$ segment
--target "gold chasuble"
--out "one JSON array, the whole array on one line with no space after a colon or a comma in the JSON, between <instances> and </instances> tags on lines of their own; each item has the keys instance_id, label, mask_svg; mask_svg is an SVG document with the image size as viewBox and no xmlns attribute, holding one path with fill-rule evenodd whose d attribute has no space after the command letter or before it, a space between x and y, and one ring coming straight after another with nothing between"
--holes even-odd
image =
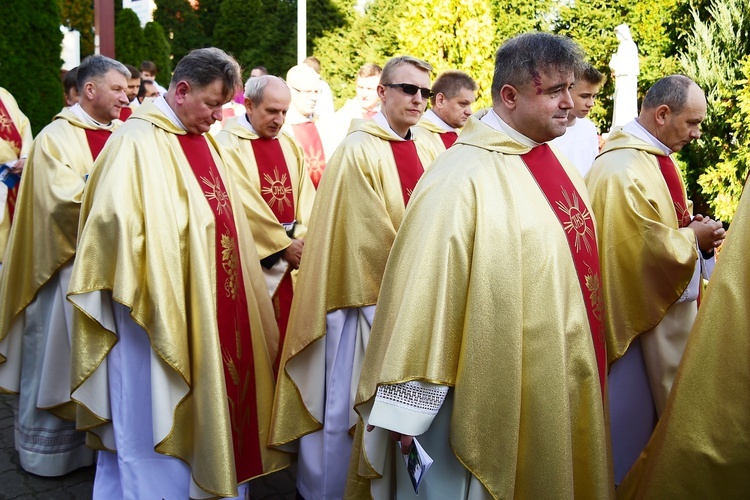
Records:
<instances>
[{"instance_id":1,"label":"gold chasuble","mask_svg":"<svg viewBox=\"0 0 750 500\"><path fill-rule=\"evenodd\" d=\"M316 123L310 121L292 125L295 139L299 142L303 149L308 173L316 190L317 189L326 166L325 154Z\"/></svg>"},{"instance_id":2,"label":"gold chasuble","mask_svg":"<svg viewBox=\"0 0 750 500\"><path fill-rule=\"evenodd\" d=\"M28 155L31 149L33 139L29 120L20 110L14 98L4 88L0 87L0 164L11 162ZM19 186L17 185L7 191L7 197L0 211L0 263L4 263L4 255L9 236L11 224L14 214Z\"/></svg>"},{"instance_id":3,"label":"gold chasuble","mask_svg":"<svg viewBox=\"0 0 750 500\"><path fill-rule=\"evenodd\" d=\"M610 136L588 175L586 181L592 200L592 209L598 222L598 233L603 283L608 360L610 365L624 355L630 344L636 337L652 329L661 322L668 308L680 298L692 278L698 256L694 232L683 225L688 222L693 207L687 202L684 184L670 159L659 149L621 130L616 130ZM633 269L643 270L633 274Z\"/></svg>"},{"instance_id":4,"label":"gold chasuble","mask_svg":"<svg viewBox=\"0 0 750 500\"><path fill-rule=\"evenodd\" d=\"M235 119L229 119L216 138L217 143L223 147L227 168L236 180L237 191L250 224L257 251L261 260L286 249L292 242L291 238L304 239L307 233L307 227L315 195L315 190L306 170L303 152L292 137L283 132L275 139L262 139ZM271 292L275 315L281 337L269 347L269 353L274 361L274 369L278 369L279 357L287 327L293 294L293 283L297 274L289 269ZM286 227L293 227L288 234Z\"/></svg>"},{"instance_id":5,"label":"gold chasuble","mask_svg":"<svg viewBox=\"0 0 750 500\"><path fill-rule=\"evenodd\" d=\"M435 148L441 152L451 147L455 142L458 136L457 132L446 131L431 121L423 117L413 129L415 133L415 137L426 139L433 143Z\"/></svg>"},{"instance_id":6,"label":"gold chasuble","mask_svg":"<svg viewBox=\"0 0 750 500\"><path fill-rule=\"evenodd\" d=\"M325 178L320 184L313 210L297 285L305 293L295 295L278 379L270 444L276 446L288 443L322 428L324 402L326 314L335 310L376 304L382 276L391 246L403 218L405 203L416 181L414 174L430 164L437 153L431 146L415 141L401 141L372 121L356 120L344 141L329 161ZM397 147L413 148L415 154L405 153L403 165L397 165L392 146L395 142L412 144Z\"/></svg>"},{"instance_id":7,"label":"gold chasuble","mask_svg":"<svg viewBox=\"0 0 750 500\"><path fill-rule=\"evenodd\" d=\"M15 216L15 223L12 227L0 285L0 297L5 298L0 303L0 363L5 362L7 353L3 348L3 343L12 352L17 345L19 357L24 310L34 299L41 287L65 264L75 256L80 208L87 176L91 171L95 158L110 135L110 130L97 129L81 120L75 113L65 107L36 138L24 169ZM9 378L4 373L2 390L16 393L19 389L21 365L20 360L13 360L17 364L16 375ZM59 416L73 416L60 409Z\"/></svg>"},{"instance_id":8,"label":"gold chasuble","mask_svg":"<svg viewBox=\"0 0 750 500\"><path fill-rule=\"evenodd\" d=\"M493 498L577 498L606 499L614 496L600 374L597 364L597 320L601 312L596 290L596 241L584 183L571 163L560 164L545 144L531 150L479 120L487 111L479 111L468 120L458 141L435 161L416 188L390 254L357 393L356 411L360 416L369 414L378 386L420 381L454 388L449 435L444 438L457 459L480 482ZM385 432L365 432L361 416L357 426L346 498L369 498L376 489L388 498L389 485L371 484L404 463L389 463L395 447Z\"/></svg>"},{"instance_id":9,"label":"gold chasuble","mask_svg":"<svg viewBox=\"0 0 750 500\"><path fill-rule=\"evenodd\" d=\"M664 411L647 446L617 490L618 498L659 499L747 499L750 486L750 396L747 386L750 375L750 266L748 259L750 248L750 193L747 182L743 195L704 297Z\"/></svg>"},{"instance_id":10,"label":"gold chasuble","mask_svg":"<svg viewBox=\"0 0 750 500\"><path fill-rule=\"evenodd\" d=\"M89 446L116 451L111 420L107 358L117 340L112 317L111 300L130 308L130 318L147 332L153 352L152 368L162 375L154 389L153 426L155 452L181 459L190 469L194 483L209 496L236 497L238 482L288 466L289 456L266 448L274 383L267 343L279 337L248 222L240 210L233 179L224 169L224 163L210 136L188 137L151 102L145 102L111 138L91 175L82 205L79 251L85 258L75 260L68 298L74 305L72 398L77 404L77 428L89 430Z\"/></svg>"}]
</instances>

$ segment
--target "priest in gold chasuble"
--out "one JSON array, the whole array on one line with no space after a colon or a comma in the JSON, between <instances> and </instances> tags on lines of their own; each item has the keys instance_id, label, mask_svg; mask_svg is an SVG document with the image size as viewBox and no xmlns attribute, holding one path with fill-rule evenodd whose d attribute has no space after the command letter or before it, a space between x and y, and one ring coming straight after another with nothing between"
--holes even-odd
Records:
<instances>
[{"instance_id":1,"label":"priest in gold chasuble","mask_svg":"<svg viewBox=\"0 0 750 500\"><path fill-rule=\"evenodd\" d=\"M20 109L15 99L6 89L0 87L0 168L5 165L10 173L17 175L21 174L33 140L30 122ZM10 189L8 184L12 181L0 183L0 207L0 269L2 269L3 258L9 235L17 198L18 188L17 183ZM7 174L4 169L0 174L4 179Z\"/></svg>"},{"instance_id":2,"label":"priest in gold chasuble","mask_svg":"<svg viewBox=\"0 0 750 500\"><path fill-rule=\"evenodd\" d=\"M388 259L356 398L357 424L346 498L500 499L563 498L605 499L614 497L605 420L606 358L602 327L602 307L595 228L583 180L569 161L557 157L546 142L564 133L574 75L583 60L582 49L569 39L542 33L528 33L509 40L497 51L492 108L476 113L468 121L456 143L436 160L415 190ZM434 460L416 495L391 432L406 454L416 438Z\"/></svg>"},{"instance_id":3,"label":"priest in gold chasuble","mask_svg":"<svg viewBox=\"0 0 750 500\"><path fill-rule=\"evenodd\" d=\"M412 138L412 127L419 120L428 99L431 67L423 61L409 57L398 57L386 63L379 87L382 110L371 120L357 122L331 160L317 192L297 283L279 374L270 444L274 446L293 445L299 449L297 484L300 493L306 500L339 499L343 497L352 439L349 432L356 421L352 408L361 361L365 351L383 272L391 245L415 185L437 152Z\"/></svg>"},{"instance_id":4,"label":"priest in gold chasuble","mask_svg":"<svg viewBox=\"0 0 750 500\"><path fill-rule=\"evenodd\" d=\"M88 443L99 450L93 498L205 498L245 496L246 481L289 465L289 455L266 448L274 383L268 344L278 338L272 307L260 268L253 238L233 181L213 140L205 134L241 82L238 63L218 48L191 51L176 67L168 93L142 105L112 137L94 167L82 204L78 255L67 297L74 305L72 397L77 404L77 427L88 430Z\"/></svg>"},{"instance_id":5,"label":"priest in gold chasuble","mask_svg":"<svg viewBox=\"0 0 750 500\"><path fill-rule=\"evenodd\" d=\"M750 488L750 419L747 382L750 377L750 297L750 266L747 261L750 250L750 191L747 183L719 257L716 267L703 299L665 409L650 441L618 489L618 498L659 499L711 498L745 498Z\"/></svg>"},{"instance_id":6,"label":"priest in gold chasuble","mask_svg":"<svg viewBox=\"0 0 750 500\"><path fill-rule=\"evenodd\" d=\"M34 142L24 169L0 286L0 390L19 394L15 439L21 465L27 471L44 476L59 476L93 463L93 452L85 446L85 434L76 430L74 420L75 411L70 399L71 352L70 338L72 307L65 299L75 256L80 208L86 179L105 143L120 122L118 118L121 107L127 105L126 94L128 71L121 63L102 56L93 56L80 63L78 74L81 91L79 103L63 110L40 133Z\"/></svg>"},{"instance_id":7,"label":"priest in gold chasuble","mask_svg":"<svg viewBox=\"0 0 750 500\"><path fill-rule=\"evenodd\" d=\"M277 345L269 346L276 371L287 327L296 278L315 194L313 183L308 176L302 151L292 137L281 132L285 114L289 107L291 93L284 81L277 77L268 75L249 79L246 85L246 114L227 121L222 131L215 138L223 150L229 168L237 182L237 190L248 218L273 304L280 335Z\"/></svg>"},{"instance_id":8,"label":"priest in gold chasuble","mask_svg":"<svg viewBox=\"0 0 750 500\"><path fill-rule=\"evenodd\" d=\"M602 264L603 292L606 309L605 324L610 372L609 394L615 481L620 482L647 442L664 407L696 314L701 280L709 277L714 264L713 249L725 238L721 223L699 215L694 218L679 169L670 155L700 136L700 125L706 113L706 100L700 88L686 76L673 75L660 79L646 94L639 117L611 134L586 178L597 222Z\"/></svg>"},{"instance_id":9,"label":"priest in gold chasuble","mask_svg":"<svg viewBox=\"0 0 750 500\"><path fill-rule=\"evenodd\" d=\"M458 137L458 133L472 113L472 104L476 101L477 84L467 73L455 70L449 70L438 76L432 86L433 94L430 100L430 108L425 113L415 128L415 133L419 136L424 135L426 140L433 142L435 148L442 151L452 146Z\"/></svg>"}]
</instances>

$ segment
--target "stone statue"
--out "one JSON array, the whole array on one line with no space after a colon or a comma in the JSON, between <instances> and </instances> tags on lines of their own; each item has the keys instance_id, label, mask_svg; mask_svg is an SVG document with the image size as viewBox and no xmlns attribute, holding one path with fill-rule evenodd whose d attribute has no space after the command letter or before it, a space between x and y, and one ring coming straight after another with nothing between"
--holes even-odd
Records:
<instances>
[{"instance_id":1,"label":"stone statue","mask_svg":"<svg viewBox=\"0 0 750 500\"><path fill-rule=\"evenodd\" d=\"M619 41L618 50L613 54L609 63L615 83L613 120L612 127L624 125L637 117L637 77L639 73L639 67L638 50L627 24L621 24L615 28L615 33Z\"/></svg>"}]
</instances>

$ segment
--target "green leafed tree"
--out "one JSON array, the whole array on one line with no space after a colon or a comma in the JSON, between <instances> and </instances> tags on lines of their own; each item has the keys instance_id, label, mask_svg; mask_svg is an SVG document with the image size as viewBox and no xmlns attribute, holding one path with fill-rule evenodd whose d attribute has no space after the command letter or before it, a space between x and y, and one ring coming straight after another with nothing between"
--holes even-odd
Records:
<instances>
[{"instance_id":1,"label":"green leafed tree","mask_svg":"<svg viewBox=\"0 0 750 500\"><path fill-rule=\"evenodd\" d=\"M61 11L62 25L80 32L81 36L80 43L81 58L93 54L95 49L94 40L94 23L93 0L58 0Z\"/></svg>"},{"instance_id":2,"label":"green leafed tree","mask_svg":"<svg viewBox=\"0 0 750 500\"><path fill-rule=\"evenodd\" d=\"M45 0L3 0L0 4L0 85L13 94L22 110L30 119L34 134L39 132L63 106L63 93L60 79L62 34L60 30L61 17L58 3Z\"/></svg>"},{"instance_id":3,"label":"green leafed tree","mask_svg":"<svg viewBox=\"0 0 750 500\"><path fill-rule=\"evenodd\" d=\"M159 75L159 80L163 82L170 82L172 70L171 51L169 41L166 36L164 30L159 23L153 21L146 24L143 31L145 42L145 50L144 59L149 60L155 63L158 69Z\"/></svg>"},{"instance_id":4,"label":"green leafed tree","mask_svg":"<svg viewBox=\"0 0 750 500\"><path fill-rule=\"evenodd\" d=\"M686 74L694 79L706 92L708 103L708 113L702 127L703 136L688 146L682 156L686 163L686 170L689 186L700 203L706 203L716 217L729 221L734 215L744 181L750 169L750 92L747 87L750 76L750 12L744 0L713 0L702 18L700 10L693 10L694 22L692 33L687 37L687 47L679 60Z\"/></svg>"},{"instance_id":5,"label":"green leafed tree","mask_svg":"<svg viewBox=\"0 0 750 500\"><path fill-rule=\"evenodd\" d=\"M207 46L209 41L204 32L197 14L188 0L156 0L156 10L154 14L154 20L162 26L170 42L173 60L177 62L191 50Z\"/></svg>"},{"instance_id":6,"label":"green leafed tree","mask_svg":"<svg viewBox=\"0 0 750 500\"><path fill-rule=\"evenodd\" d=\"M116 19L115 30L115 54L118 61L138 67L137 66L146 58L146 40L137 15L132 9L127 8L121 10Z\"/></svg>"}]
</instances>

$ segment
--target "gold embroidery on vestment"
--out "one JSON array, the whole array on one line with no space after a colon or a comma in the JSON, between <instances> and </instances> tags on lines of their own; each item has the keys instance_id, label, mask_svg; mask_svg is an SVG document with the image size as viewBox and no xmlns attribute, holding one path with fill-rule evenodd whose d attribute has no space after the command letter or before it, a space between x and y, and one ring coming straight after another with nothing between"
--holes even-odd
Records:
<instances>
[{"instance_id":1,"label":"gold embroidery on vestment","mask_svg":"<svg viewBox=\"0 0 750 500\"><path fill-rule=\"evenodd\" d=\"M284 212L284 206L291 207L292 203L288 196L291 196L293 190L291 186L286 186L287 180L287 174L280 175L277 167L274 167L274 178L264 172L263 176L268 185L261 188L262 193L271 197L267 202L272 209L275 202L277 204L279 212Z\"/></svg>"},{"instance_id":2,"label":"gold embroidery on vestment","mask_svg":"<svg viewBox=\"0 0 750 500\"><path fill-rule=\"evenodd\" d=\"M556 203L559 209L568 216L569 220L563 223L564 230L568 233L575 230L575 250L579 253L582 241L588 253L592 252L592 242L595 238L591 216L584 204L584 210L581 210L577 193L573 193L572 201L568 193L562 188L562 192L565 203L558 201Z\"/></svg>"}]
</instances>

